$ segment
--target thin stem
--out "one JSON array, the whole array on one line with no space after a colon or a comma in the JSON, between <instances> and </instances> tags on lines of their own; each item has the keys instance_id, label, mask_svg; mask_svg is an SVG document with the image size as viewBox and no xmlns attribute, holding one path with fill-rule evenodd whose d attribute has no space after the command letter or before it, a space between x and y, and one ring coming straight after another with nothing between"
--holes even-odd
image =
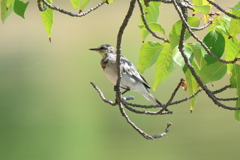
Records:
<instances>
[{"instance_id":1,"label":"thin stem","mask_svg":"<svg viewBox=\"0 0 240 160\"><path fill-rule=\"evenodd\" d=\"M75 14L65 10L57 6L55 6L47 2L47 0L40 0L36 1L38 2L38 7L40 4L40 2L44 2L42 3L53 10L55 10L68 15L74 17L81 17L86 15L97 9L104 4L106 3L104 2L102 2L98 4L94 7L91 8L85 12L82 12L78 14ZM41 11L45 11L40 8L39 9Z\"/></svg>"},{"instance_id":2,"label":"thin stem","mask_svg":"<svg viewBox=\"0 0 240 160\"><path fill-rule=\"evenodd\" d=\"M217 4L210 0L207 0L208 2L214 6L219 10L230 17L236 19L240 19L240 17L237 16L230 13L226 11Z\"/></svg>"},{"instance_id":3,"label":"thin stem","mask_svg":"<svg viewBox=\"0 0 240 160\"><path fill-rule=\"evenodd\" d=\"M147 23L144 12L142 5L140 1L141 0L137 0L137 2L138 2L141 14L141 17L145 27L152 35L153 36L158 39L163 40L165 42L170 43L170 41L169 40L159 36L153 31L151 30Z\"/></svg>"}]
</instances>

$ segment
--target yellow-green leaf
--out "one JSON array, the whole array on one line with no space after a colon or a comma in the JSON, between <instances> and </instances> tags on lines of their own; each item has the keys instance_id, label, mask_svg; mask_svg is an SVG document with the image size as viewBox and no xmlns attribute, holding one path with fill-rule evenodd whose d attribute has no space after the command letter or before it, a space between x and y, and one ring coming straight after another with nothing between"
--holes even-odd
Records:
<instances>
[{"instance_id":1,"label":"yellow-green leaf","mask_svg":"<svg viewBox=\"0 0 240 160\"><path fill-rule=\"evenodd\" d=\"M40 12L43 24L44 24L44 28L46 29L47 34L49 38L50 43L51 41L52 26L53 24L53 10L47 7L48 8L44 11ZM50 3L51 3L50 0L47 1Z\"/></svg>"},{"instance_id":2,"label":"yellow-green leaf","mask_svg":"<svg viewBox=\"0 0 240 160\"><path fill-rule=\"evenodd\" d=\"M232 75L230 79L231 88L236 88L237 90L237 94L238 98L236 103L236 107L240 107L240 65L236 64L233 65ZM240 121L240 111L235 111L235 118L239 123Z\"/></svg>"},{"instance_id":3,"label":"yellow-green leaf","mask_svg":"<svg viewBox=\"0 0 240 160\"><path fill-rule=\"evenodd\" d=\"M13 13L13 5L14 1L12 0L1 0L1 19L3 23L5 22L8 16L12 13Z\"/></svg>"},{"instance_id":4,"label":"yellow-green leaf","mask_svg":"<svg viewBox=\"0 0 240 160\"><path fill-rule=\"evenodd\" d=\"M87 4L88 4L90 0L82 0L80 7L80 10L83 10ZM112 1L108 3L114 2Z\"/></svg>"},{"instance_id":5,"label":"yellow-green leaf","mask_svg":"<svg viewBox=\"0 0 240 160\"><path fill-rule=\"evenodd\" d=\"M166 43L162 44L162 46L163 49L160 51L156 64L156 68L154 82L153 87L153 91L155 91L158 85L163 81L173 72L175 68L175 64L172 58L172 51L171 47L169 43Z\"/></svg>"},{"instance_id":6,"label":"yellow-green leaf","mask_svg":"<svg viewBox=\"0 0 240 160\"><path fill-rule=\"evenodd\" d=\"M80 5L80 1L82 0L70 0L73 7L73 8L78 9Z\"/></svg>"},{"instance_id":7,"label":"yellow-green leaf","mask_svg":"<svg viewBox=\"0 0 240 160\"><path fill-rule=\"evenodd\" d=\"M157 60L160 52L161 52L162 48L163 48L161 44L157 42L148 41L148 42L143 43L140 49L139 58L138 70L141 74L142 73L148 68L152 66Z\"/></svg>"},{"instance_id":8,"label":"yellow-green leaf","mask_svg":"<svg viewBox=\"0 0 240 160\"><path fill-rule=\"evenodd\" d=\"M210 6L208 5L203 5L199 6L194 6L193 9L198 12L200 12L206 15L208 14L210 10Z\"/></svg>"},{"instance_id":9,"label":"yellow-green leaf","mask_svg":"<svg viewBox=\"0 0 240 160\"><path fill-rule=\"evenodd\" d=\"M188 91L190 95L191 95L195 93L196 93L199 88L199 86L192 74L190 70L187 67L187 69L184 73L186 78L187 88ZM192 112L195 106L196 101L198 97L198 95L197 95L191 99L190 102L191 106L190 104L190 112ZM199 74L199 69L196 63L193 60L192 64L197 74Z\"/></svg>"}]
</instances>

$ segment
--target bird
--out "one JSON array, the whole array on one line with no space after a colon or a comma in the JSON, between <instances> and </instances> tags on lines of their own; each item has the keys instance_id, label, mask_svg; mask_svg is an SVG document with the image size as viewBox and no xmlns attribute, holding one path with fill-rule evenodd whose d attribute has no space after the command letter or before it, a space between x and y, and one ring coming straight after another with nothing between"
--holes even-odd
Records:
<instances>
[{"instance_id":1,"label":"bird","mask_svg":"<svg viewBox=\"0 0 240 160\"><path fill-rule=\"evenodd\" d=\"M126 89L122 94L130 90L138 93L142 95L149 101L156 105L161 105L161 103L147 90L151 88L147 82L143 77L137 70L135 66L126 58L124 56L120 55L120 71L122 76L121 81L121 87L122 89ZM90 48L89 50L93 51L97 51L102 57L100 63L104 73L109 80L116 86L117 81L118 77L117 68L117 63L116 61L117 55L113 46L108 44L103 44L96 48Z\"/></svg>"}]
</instances>

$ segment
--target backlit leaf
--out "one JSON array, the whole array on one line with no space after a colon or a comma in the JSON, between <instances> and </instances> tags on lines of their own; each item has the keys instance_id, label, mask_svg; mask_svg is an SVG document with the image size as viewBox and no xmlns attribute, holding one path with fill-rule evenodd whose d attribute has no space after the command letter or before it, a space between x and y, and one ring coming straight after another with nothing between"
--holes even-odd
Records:
<instances>
[{"instance_id":1,"label":"backlit leaf","mask_svg":"<svg viewBox=\"0 0 240 160\"><path fill-rule=\"evenodd\" d=\"M236 107L240 107L240 65L234 64L233 66L232 75L230 79L231 88L236 88L237 90L237 94L238 98L236 103ZM240 122L240 111L235 111L235 117L238 122Z\"/></svg>"},{"instance_id":2,"label":"backlit leaf","mask_svg":"<svg viewBox=\"0 0 240 160\"><path fill-rule=\"evenodd\" d=\"M232 18L230 22L230 35L233 36L234 36L240 33L240 20L238 19L236 19ZM237 3L239 4L235 5L232 9L231 7L232 11L232 15L233 14L239 17L240 15L240 2Z\"/></svg>"},{"instance_id":3,"label":"backlit leaf","mask_svg":"<svg viewBox=\"0 0 240 160\"><path fill-rule=\"evenodd\" d=\"M181 31L182 25L182 21L180 20L176 22L173 26L169 34L169 37L172 49L174 49L179 43ZM201 19L197 17L188 17L188 24L193 27L198 27L200 23L200 21ZM190 37L190 33L187 31L185 36L185 40L186 40Z\"/></svg>"},{"instance_id":4,"label":"backlit leaf","mask_svg":"<svg viewBox=\"0 0 240 160\"><path fill-rule=\"evenodd\" d=\"M82 0L80 7L80 10L83 10L87 4L88 4L90 0ZM108 3L114 2L112 1Z\"/></svg>"},{"instance_id":5,"label":"backlit leaf","mask_svg":"<svg viewBox=\"0 0 240 160\"><path fill-rule=\"evenodd\" d=\"M73 7L73 8L78 9L80 5L80 1L82 0L70 0Z\"/></svg>"},{"instance_id":6,"label":"backlit leaf","mask_svg":"<svg viewBox=\"0 0 240 160\"><path fill-rule=\"evenodd\" d=\"M140 49L139 59L138 70L141 73L143 73L145 70L146 69L150 67L157 61L159 54L160 53L162 49L162 45L160 43L156 42L149 41L144 43L143 43L141 48Z\"/></svg>"},{"instance_id":7,"label":"backlit leaf","mask_svg":"<svg viewBox=\"0 0 240 160\"><path fill-rule=\"evenodd\" d=\"M142 0L141 1L145 15L145 20L146 18L147 23L156 22L157 22L157 20L159 16L159 7L161 4L161 2L149 2L149 7L147 7L144 5L144 1ZM140 16L140 30L142 37L142 41L144 42L146 37L149 35L149 32L145 29L144 24L142 20L141 15Z\"/></svg>"},{"instance_id":8,"label":"backlit leaf","mask_svg":"<svg viewBox=\"0 0 240 160\"><path fill-rule=\"evenodd\" d=\"M49 41L51 41L52 26L53 24L53 10L47 7L48 8L44 11L40 12L43 24L44 24L44 28L46 29L47 34L49 38ZM49 3L52 3L50 2L52 1L48 0Z\"/></svg>"},{"instance_id":9,"label":"backlit leaf","mask_svg":"<svg viewBox=\"0 0 240 160\"><path fill-rule=\"evenodd\" d=\"M203 5L199 6L194 6L193 9L198 12L200 12L207 15L208 14L210 10L210 6L208 5Z\"/></svg>"},{"instance_id":10,"label":"backlit leaf","mask_svg":"<svg viewBox=\"0 0 240 160\"><path fill-rule=\"evenodd\" d=\"M175 68L175 64L172 58L172 51L171 47L169 43L165 43L161 45L163 49L161 50L156 63L156 69L154 81L153 87L152 87L154 92L155 91L158 85L163 81L173 72Z\"/></svg>"},{"instance_id":11,"label":"backlit leaf","mask_svg":"<svg viewBox=\"0 0 240 160\"><path fill-rule=\"evenodd\" d=\"M13 2L15 1L9 0L1 0L1 19L3 23L4 23L8 16L12 13L13 13Z\"/></svg>"},{"instance_id":12,"label":"backlit leaf","mask_svg":"<svg viewBox=\"0 0 240 160\"><path fill-rule=\"evenodd\" d=\"M184 72L186 72L187 68L187 67L181 53L178 49L177 46L173 51L173 59L175 62L176 63L180 66L181 66ZM190 47L189 49L189 47L185 45L184 48L185 53L190 61L191 63L193 59L194 58L193 53L191 49Z\"/></svg>"},{"instance_id":13,"label":"backlit leaf","mask_svg":"<svg viewBox=\"0 0 240 160\"><path fill-rule=\"evenodd\" d=\"M199 88L199 86L192 74L190 70L187 68L188 69L184 72L186 79L187 86L189 94L191 95L195 93L196 93ZM191 99L190 102L191 106L190 104L190 112L192 112L195 106L196 101L198 97L198 95L197 95ZM192 64L197 74L199 74L199 70L197 65L193 60Z\"/></svg>"}]
</instances>

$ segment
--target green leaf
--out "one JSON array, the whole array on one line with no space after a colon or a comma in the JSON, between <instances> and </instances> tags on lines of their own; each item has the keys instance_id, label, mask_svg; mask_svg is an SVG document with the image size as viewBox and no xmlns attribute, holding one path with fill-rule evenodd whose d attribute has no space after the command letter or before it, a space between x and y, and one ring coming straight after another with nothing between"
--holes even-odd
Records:
<instances>
[{"instance_id":1,"label":"green leaf","mask_svg":"<svg viewBox=\"0 0 240 160\"><path fill-rule=\"evenodd\" d=\"M232 18L230 22L230 35L233 36L234 36L240 33L240 26L239 28L240 24L240 21L237 19ZM240 3L239 1L237 5L235 5L232 9L231 7L232 11L232 15L233 14L239 17L240 15Z\"/></svg>"},{"instance_id":2,"label":"green leaf","mask_svg":"<svg viewBox=\"0 0 240 160\"><path fill-rule=\"evenodd\" d=\"M208 5L203 5L199 6L194 6L193 8L196 12L200 12L206 15L208 14L210 10L210 6Z\"/></svg>"},{"instance_id":3,"label":"green leaf","mask_svg":"<svg viewBox=\"0 0 240 160\"><path fill-rule=\"evenodd\" d=\"M176 47L173 52L173 59L178 65L182 67L183 71L186 72L187 68L187 67L183 58L180 51L179 51L177 47ZM189 47L185 45L184 48L185 53L190 61L191 63L193 59L194 58L193 53L190 47Z\"/></svg>"},{"instance_id":4,"label":"green leaf","mask_svg":"<svg viewBox=\"0 0 240 160\"><path fill-rule=\"evenodd\" d=\"M210 50L214 55L220 58L223 55L225 46L225 40L221 33L215 30L214 31L210 31L204 38L203 41L205 44ZM207 55L204 57L208 64L211 64L217 61L217 60L213 58L209 55Z\"/></svg>"},{"instance_id":5,"label":"green leaf","mask_svg":"<svg viewBox=\"0 0 240 160\"><path fill-rule=\"evenodd\" d=\"M235 59L239 53L240 50L238 44L239 42L237 37L235 36L233 36L230 40L226 35L225 38L225 43L226 41L225 50L225 56L227 61L231 61ZM232 74L233 64L227 64L228 72L229 75Z\"/></svg>"},{"instance_id":6,"label":"green leaf","mask_svg":"<svg viewBox=\"0 0 240 160\"><path fill-rule=\"evenodd\" d=\"M146 7L144 4L143 0L141 0L141 1L145 15L145 20L146 18L147 23L153 22L157 22L159 15L159 8L161 4L161 2L149 2L149 7ZM144 42L146 37L149 35L149 32L145 29L144 24L140 15L140 30L142 37L142 41Z\"/></svg>"},{"instance_id":7,"label":"green leaf","mask_svg":"<svg viewBox=\"0 0 240 160\"><path fill-rule=\"evenodd\" d=\"M13 13L13 2L15 1L11 0L1 0L1 19L3 23L5 22L8 16L12 13Z\"/></svg>"},{"instance_id":8,"label":"green leaf","mask_svg":"<svg viewBox=\"0 0 240 160\"><path fill-rule=\"evenodd\" d=\"M192 74L190 70L188 68L184 73L186 78L187 88L188 91L191 96L193 94L196 93L199 88L199 86ZM194 109L196 101L198 97L198 95L197 95L191 99L190 102L191 103L190 108L191 113L193 109ZM199 70L197 65L193 60L192 64L197 74L199 74Z\"/></svg>"},{"instance_id":9,"label":"green leaf","mask_svg":"<svg viewBox=\"0 0 240 160\"><path fill-rule=\"evenodd\" d=\"M51 41L52 26L53 24L53 10L47 7L48 8L44 11L40 12L41 16L44 26L44 27L46 30L47 34L49 38L50 43ZM51 0L48 0L49 3L51 3Z\"/></svg>"},{"instance_id":10,"label":"green leaf","mask_svg":"<svg viewBox=\"0 0 240 160\"><path fill-rule=\"evenodd\" d=\"M80 4L80 1L82 0L70 0L73 7L73 8L78 9Z\"/></svg>"},{"instance_id":11,"label":"green leaf","mask_svg":"<svg viewBox=\"0 0 240 160\"><path fill-rule=\"evenodd\" d=\"M164 28L159 24L155 22L152 22L148 23L149 28L153 31L163 33L164 35L165 31ZM143 39L144 41L149 34L148 30L146 29L144 25L140 24L141 25L138 25L140 29L142 37L142 41Z\"/></svg>"},{"instance_id":12,"label":"green leaf","mask_svg":"<svg viewBox=\"0 0 240 160\"><path fill-rule=\"evenodd\" d=\"M201 68L206 64L207 64L207 63L204 58L207 53L204 49L200 44L190 43L188 43L185 45L191 48L197 63L200 69Z\"/></svg>"},{"instance_id":13,"label":"green leaf","mask_svg":"<svg viewBox=\"0 0 240 160\"><path fill-rule=\"evenodd\" d=\"M174 49L179 43L181 31L182 25L182 21L180 20L176 22L173 26L169 34L169 37L172 49ZM188 17L188 24L193 27L198 27L200 23L200 21L201 19L197 17ZM186 40L190 37L190 33L187 31L185 36L185 40Z\"/></svg>"},{"instance_id":14,"label":"green leaf","mask_svg":"<svg viewBox=\"0 0 240 160\"><path fill-rule=\"evenodd\" d=\"M200 6L198 5L203 5L202 0L192 0L192 4L195 5Z\"/></svg>"},{"instance_id":15,"label":"green leaf","mask_svg":"<svg viewBox=\"0 0 240 160\"><path fill-rule=\"evenodd\" d=\"M149 41L144 43L143 43L140 49L139 59L138 70L141 73L143 73L146 69L150 67L157 61L159 54L160 53L162 49L162 45L160 43L156 42Z\"/></svg>"},{"instance_id":16,"label":"green leaf","mask_svg":"<svg viewBox=\"0 0 240 160\"><path fill-rule=\"evenodd\" d=\"M224 64L220 62L216 61L215 63L209 65L207 64L202 67L200 71L199 75L205 85L206 84L214 81L218 81L219 80L226 74L227 68L226 64Z\"/></svg>"},{"instance_id":17,"label":"green leaf","mask_svg":"<svg viewBox=\"0 0 240 160\"><path fill-rule=\"evenodd\" d=\"M144 42L146 38L149 34L149 31L143 26L145 25L137 25L139 26L142 39L142 42Z\"/></svg>"},{"instance_id":18,"label":"green leaf","mask_svg":"<svg viewBox=\"0 0 240 160\"><path fill-rule=\"evenodd\" d=\"M236 88L237 90L237 94L238 98L236 103L236 107L240 107L240 65L234 64L233 67L232 73L233 73L230 79L231 88ZM240 111L238 110L239 111L235 111L235 118L239 123L240 121Z\"/></svg>"},{"instance_id":19,"label":"green leaf","mask_svg":"<svg viewBox=\"0 0 240 160\"><path fill-rule=\"evenodd\" d=\"M14 12L18 15L23 18L25 18L24 15L26 9L29 3L30 2L27 2L25 3L19 0L15 0L15 2L13 8Z\"/></svg>"},{"instance_id":20,"label":"green leaf","mask_svg":"<svg viewBox=\"0 0 240 160\"><path fill-rule=\"evenodd\" d=\"M229 17L225 16L221 16L221 17L220 19L217 15L216 18L215 16L212 24L211 24L209 28L211 30L209 31L216 30L222 33L223 36L227 35L225 36L229 37L230 36L229 29L230 31L228 24L231 19Z\"/></svg>"},{"instance_id":21,"label":"green leaf","mask_svg":"<svg viewBox=\"0 0 240 160\"><path fill-rule=\"evenodd\" d=\"M153 87L153 91L155 91L158 85L163 81L173 72L175 68L175 64L172 58L172 51L171 47L169 43L165 43L163 44L162 45L162 50L161 50L156 63L156 69L154 81Z\"/></svg>"},{"instance_id":22,"label":"green leaf","mask_svg":"<svg viewBox=\"0 0 240 160\"><path fill-rule=\"evenodd\" d=\"M82 0L82 2L80 6L80 10L82 11L89 2L91 0ZM115 0L108 2L110 3L114 1Z\"/></svg>"}]
</instances>

